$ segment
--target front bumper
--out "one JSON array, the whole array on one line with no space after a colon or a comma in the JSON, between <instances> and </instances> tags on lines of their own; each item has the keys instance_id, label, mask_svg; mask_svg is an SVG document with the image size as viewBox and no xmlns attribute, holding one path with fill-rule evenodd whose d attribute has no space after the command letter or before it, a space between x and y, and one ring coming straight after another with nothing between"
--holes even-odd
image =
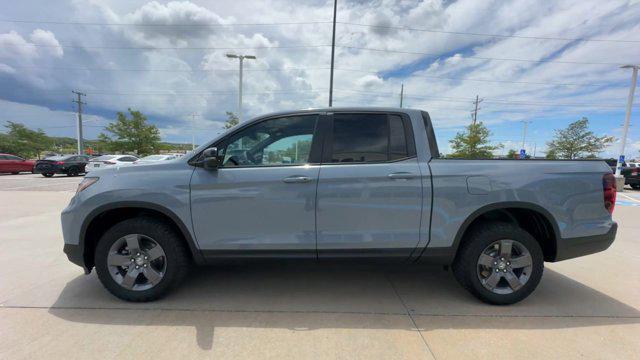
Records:
<instances>
[{"instance_id":1,"label":"front bumper","mask_svg":"<svg viewBox=\"0 0 640 360\"><path fill-rule=\"evenodd\" d=\"M83 250L80 245L70 244L64 244L63 250L70 262L71 262L83 268L86 274L89 274L91 270L86 267L85 264Z\"/></svg>"},{"instance_id":2,"label":"front bumper","mask_svg":"<svg viewBox=\"0 0 640 360\"><path fill-rule=\"evenodd\" d=\"M625 184L628 185L640 185L640 177L625 177Z\"/></svg>"},{"instance_id":3,"label":"front bumper","mask_svg":"<svg viewBox=\"0 0 640 360\"><path fill-rule=\"evenodd\" d=\"M572 238L563 238L558 240L557 247L556 256L554 261L561 261L587 255L603 251L607 249L614 241L617 231L618 224L614 222L610 229L607 233L600 235Z\"/></svg>"}]
</instances>

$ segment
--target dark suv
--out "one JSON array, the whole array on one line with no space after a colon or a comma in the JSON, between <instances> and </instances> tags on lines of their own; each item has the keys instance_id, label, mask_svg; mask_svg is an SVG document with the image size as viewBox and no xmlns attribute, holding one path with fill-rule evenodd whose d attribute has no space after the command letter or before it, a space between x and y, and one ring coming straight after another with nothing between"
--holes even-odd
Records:
<instances>
[{"instance_id":1,"label":"dark suv","mask_svg":"<svg viewBox=\"0 0 640 360\"><path fill-rule=\"evenodd\" d=\"M34 173L39 173L46 177L51 177L55 174L65 174L68 176L76 176L82 173L86 173L85 168L89 161L89 157L84 155L61 155L49 157L43 160L38 160L35 165Z\"/></svg>"}]
</instances>

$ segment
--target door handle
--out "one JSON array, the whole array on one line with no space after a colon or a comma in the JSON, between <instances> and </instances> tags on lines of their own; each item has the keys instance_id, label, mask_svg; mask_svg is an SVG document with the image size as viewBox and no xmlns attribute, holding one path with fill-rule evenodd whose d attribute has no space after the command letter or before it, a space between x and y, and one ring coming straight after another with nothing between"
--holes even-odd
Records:
<instances>
[{"instance_id":1,"label":"door handle","mask_svg":"<svg viewBox=\"0 0 640 360\"><path fill-rule=\"evenodd\" d=\"M302 176L296 175L297 176L292 176L282 179L283 182L288 183L305 183L311 181L311 178L306 176Z\"/></svg>"},{"instance_id":2,"label":"door handle","mask_svg":"<svg viewBox=\"0 0 640 360\"><path fill-rule=\"evenodd\" d=\"M406 172L396 172L388 174L388 177L391 179L406 179L404 180L416 178L418 175L412 173Z\"/></svg>"}]
</instances>

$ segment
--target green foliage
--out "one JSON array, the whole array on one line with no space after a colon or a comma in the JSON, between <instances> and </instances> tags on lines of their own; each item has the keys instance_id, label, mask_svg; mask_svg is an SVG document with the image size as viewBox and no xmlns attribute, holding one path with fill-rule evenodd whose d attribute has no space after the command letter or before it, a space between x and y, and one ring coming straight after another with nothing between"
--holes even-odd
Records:
<instances>
[{"instance_id":1,"label":"green foliage","mask_svg":"<svg viewBox=\"0 0 640 360\"><path fill-rule=\"evenodd\" d=\"M547 155L549 159L549 151L555 158L568 159L572 159L590 157L596 157L598 153L602 151L608 144L613 142L615 138L611 136L604 136L598 137L593 132L588 130L588 119L585 117L570 124L566 129L556 130L553 140L547 143L548 148Z\"/></svg>"},{"instance_id":2,"label":"green foliage","mask_svg":"<svg viewBox=\"0 0 640 360\"><path fill-rule=\"evenodd\" d=\"M239 124L239 118L232 112L227 111L226 114L228 118L223 127L225 128L223 129L229 129Z\"/></svg>"},{"instance_id":3,"label":"green foliage","mask_svg":"<svg viewBox=\"0 0 640 360\"><path fill-rule=\"evenodd\" d=\"M133 110L130 107L128 110L131 117L127 117L124 112L118 112L116 121L109 124L105 129L110 135L103 133L99 134L99 140L102 141L108 150L126 153L134 152L139 155L146 155L154 153L159 149L160 141L159 131L155 125L147 124L147 118L141 112Z\"/></svg>"},{"instance_id":4,"label":"green foliage","mask_svg":"<svg viewBox=\"0 0 640 360\"><path fill-rule=\"evenodd\" d=\"M546 159L553 160L558 159L558 157L555 149L548 149L545 156Z\"/></svg>"},{"instance_id":5,"label":"green foliage","mask_svg":"<svg viewBox=\"0 0 640 360\"><path fill-rule=\"evenodd\" d=\"M469 125L466 132L458 132L454 138L450 140L451 146L454 152L448 156L452 158L464 158L471 159L492 158L493 156L493 151L498 149L502 146L494 146L489 144L489 138L492 134L482 122L477 122L479 123Z\"/></svg>"},{"instance_id":6,"label":"green foliage","mask_svg":"<svg viewBox=\"0 0 640 360\"><path fill-rule=\"evenodd\" d=\"M39 157L41 152L47 149L51 145L51 141L41 129L35 130L31 130L22 124L8 121L8 124L4 126L8 129L8 134L1 134L0 139L0 152L11 153L22 157L29 158Z\"/></svg>"},{"instance_id":7,"label":"green foliage","mask_svg":"<svg viewBox=\"0 0 640 360\"><path fill-rule=\"evenodd\" d=\"M507 154L507 158L510 159L517 159L519 158L519 154L516 150L512 149L510 149Z\"/></svg>"}]
</instances>

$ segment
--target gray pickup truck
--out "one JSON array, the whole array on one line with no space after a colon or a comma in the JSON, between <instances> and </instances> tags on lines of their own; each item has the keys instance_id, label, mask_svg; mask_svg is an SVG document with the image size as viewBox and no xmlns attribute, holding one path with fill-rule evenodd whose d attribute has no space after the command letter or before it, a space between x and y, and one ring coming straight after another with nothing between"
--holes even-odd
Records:
<instances>
[{"instance_id":1,"label":"gray pickup truck","mask_svg":"<svg viewBox=\"0 0 640 360\"><path fill-rule=\"evenodd\" d=\"M62 213L64 249L70 261L83 267L88 274L94 266L102 283L114 296L131 301L148 301L158 298L182 281L192 263L204 265L227 260L251 259L376 260L395 261L399 264L431 263L449 265L461 285L481 300L493 304L512 304L530 295L540 281L545 261L554 262L606 250L615 238L617 225L612 219L616 190L610 167L603 161L457 160L440 158L428 112L397 108L328 108L269 114L238 125L180 159L149 165L121 167L93 171L81 183L74 198Z\"/></svg>"}]
</instances>

